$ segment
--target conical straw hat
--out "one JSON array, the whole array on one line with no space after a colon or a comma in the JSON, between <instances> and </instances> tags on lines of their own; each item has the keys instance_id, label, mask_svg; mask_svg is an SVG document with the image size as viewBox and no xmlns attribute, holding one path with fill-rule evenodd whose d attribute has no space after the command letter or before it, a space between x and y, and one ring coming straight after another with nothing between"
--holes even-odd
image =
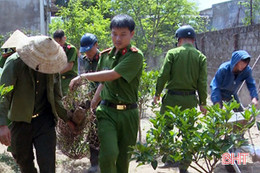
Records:
<instances>
[{"instance_id":1,"label":"conical straw hat","mask_svg":"<svg viewBox=\"0 0 260 173\"><path fill-rule=\"evenodd\" d=\"M8 48L15 48L23 41L27 38L28 38L24 33L19 30L16 30L8 39L2 46L1 48L3 49Z\"/></svg>"},{"instance_id":2,"label":"conical straw hat","mask_svg":"<svg viewBox=\"0 0 260 173\"><path fill-rule=\"evenodd\" d=\"M62 47L55 41L51 37L45 36L36 36L32 37L29 37L16 48L16 50L23 62L31 68L35 70L40 72L49 74L58 73L64 69L67 63L67 58L65 53Z\"/></svg>"}]
</instances>

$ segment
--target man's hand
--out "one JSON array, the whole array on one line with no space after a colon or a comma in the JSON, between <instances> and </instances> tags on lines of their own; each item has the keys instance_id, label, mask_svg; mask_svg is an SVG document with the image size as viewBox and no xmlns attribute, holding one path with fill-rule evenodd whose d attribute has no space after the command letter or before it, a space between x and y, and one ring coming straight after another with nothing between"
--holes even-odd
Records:
<instances>
[{"instance_id":1,"label":"man's hand","mask_svg":"<svg viewBox=\"0 0 260 173\"><path fill-rule=\"evenodd\" d=\"M154 104L158 104L158 101L160 101L160 96L154 96L153 100Z\"/></svg>"},{"instance_id":2,"label":"man's hand","mask_svg":"<svg viewBox=\"0 0 260 173\"><path fill-rule=\"evenodd\" d=\"M258 102L257 98L253 98L251 102L253 104L256 106L258 103Z\"/></svg>"},{"instance_id":3,"label":"man's hand","mask_svg":"<svg viewBox=\"0 0 260 173\"><path fill-rule=\"evenodd\" d=\"M70 120L66 122L68 123L67 124L74 134L78 133L77 132L76 129L76 125Z\"/></svg>"},{"instance_id":4,"label":"man's hand","mask_svg":"<svg viewBox=\"0 0 260 173\"><path fill-rule=\"evenodd\" d=\"M90 108L91 112L95 112L94 111L96 108L99 102L100 101L98 101L94 99L91 100Z\"/></svg>"},{"instance_id":5,"label":"man's hand","mask_svg":"<svg viewBox=\"0 0 260 173\"><path fill-rule=\"evenodd\" d=\"M11 133L8 127L9 126L4 125L2 126L0 126L0 142L5 145L8 146L12 145L11 144Z\"/></svg>"},{"instance_id":6,"label":"man's hand","mask_svg":"<svg viewBox=\"0 0 260 173\"><path fill-rule=\"evenodd\" d=\"M71 91L75 90L75 88L76 88L80 85L81 79L81 78L82 77L78 76L74 78L70 81L69 87Z\"/></svg>"},{"instance_id":7,"label":"man's hand","mask_svg":"<svg viewBox=\"0 0 260 173\"><path fill-rule=\"evenodd\" d=\"M207 112L207 109L202 105L198 106L200 107L200 110L205 116Z\"/></svg>"}]
</instances>

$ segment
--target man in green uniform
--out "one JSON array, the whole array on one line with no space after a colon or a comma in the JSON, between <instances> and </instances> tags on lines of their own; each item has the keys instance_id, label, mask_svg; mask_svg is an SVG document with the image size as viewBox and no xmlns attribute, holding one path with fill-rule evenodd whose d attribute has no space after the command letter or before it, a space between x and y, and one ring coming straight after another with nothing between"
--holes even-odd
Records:
<instances>
[{"instance_id":1,"label":"man in green uniform","mask_svg":"<svg viewBox=\"0 0 260 173\"><path fill-rule=\"evenodd\" d=\"M205 56L193 46L195 41L195 31L190 25L186 25L179 28L176 32L176 36L178 40L178 47L173 49L169 50L166 56L161 70L158 77L156 87L156 92L154 98L154 103L158 104L157 103L160 99L160 95L165 86L167 90L166 94L163 96L162 103L160 113L163 114L167 108L165 106L181 106L182 110L195 107L199 104L201 111L205 114L207 110L203 107L206 105L207 91L207 60ZM181 172L186 172L186 168L184 168ZM198 94L199 100L197 100L196 91Z\"/></svg>"},{"instance_id":2,"label":"man in green uniform","mask_svg":"<svg viewBox=\"0 0 260 173\"><path fill-rule=\"evenodd\" d=\"M15 48L4 48L4 52L0 55L0 68L4 68L3 67L5 63L5 62L9 56L11 56L14 52L15 54Z\"/></svg>"},{"instance_id":3,"label":"man in green uniform","mask_svg":"<svg viewBox=\"0 0 260 173\"><path fill-rule=\"evenodd\" d=\"M59 115L74 131L74 124L68 119L66 110L62 106L59 73L67 63L66 56L62 49L52 38L45 36L37 36L35 37L28 38L19 46L17 46L17 52L8 58L4 66L2 75L0 81L0 85L5 84L5 86L9 86L13 85L13 90L5 95L1 101L0 106L0 142L5 145L10 146L12 154L22 173L38 173L34 165L34 158L33 147L36 151L37 162L41 173L55 173L55 156L56 140L55 123ZM8 124L9 120L12 123Z\"/></svg>"},{"instance_id":4,"label":"man in green uniform","mask_svg":"<svg viewBox=\"0 0 260 173\"><path fill-rule=\"evenodd\" d=\"M98 49L97 37L93 34L89 33L87 33L83 35L80 42L81 48L80 46L80 51L81 55L78 60L78 71L79 75L80 75L84 73L95 72L96 70L99 59L99 55L100 53ZM89 147L90 149L90 160L91 166L88 170L87 173L96 173L99 171L98 162L98 158L99 150L95 148L99 147L97 146L93 146L94 144L90 143ZM91 131L90 133L94 135L96 136L94 138L98 139L96 135L95 135L96 133ZM97 144L99 143L98 141L94 141L96 145Z\"/></svg>"},{"instance_id":5,"label":"man in green uniform","mask_svg":"<svg viewBox=\"0 0 260 173\"><path fill-rule=\"evenodd\" d=\"M5 42L0 48L4 50L1 56L0 57L0 66L2 69L8 57L12 55L12 54L16 52L16 48L19 42L25 39L26 39L27 36L19 30L16 30Z\"/></svg>"},{"instance_id":6,"label":"man in green uniform","mask_svg":"<svg viewBox=\"0 0 260 173\"><path fill-rule=\"evenodd\" d=\"M136 103L138 99L138 89L142 72L143 60L143 55L140 50L130 44L130 42L134 34L135 23L130 16L122 14L123 15L118 15L113 18L110 25L112 41L113 41L114 47L101 52L101 55L98 66L98 72L83 74L73 79L70 84L70 89L73 89L80 82L81 78L86 78L93 81L101 82L92 101L92 105L96 105L100 98L100 96L102 100L96 111L98 122L98 135L100 142L99 164L102 173L128 173L130 154L128 153L130 149L129 147L135 145L138 131L138 121L139 119L137 105ZM99 95L100 90L101 94Z\"/></svg>"},{"instance_id":7,"label":"man in green uniform","mask_svg":"<svg viewBox=\"0 0 260 173\"><path fill-rule=\"evenodd\" d=\"M69 84L71 80L72 79L77 76L78 71L77 70L78 66L77 53L77 49L71 44L65 41L67 39L63 30L59 29L54 32L53 37L57 43L59 43L63 48L67 56L67 60L68 62L65 68L60 72L61 74L61 83L63 96L67 95Z\"/></svg>"}]
</instances>

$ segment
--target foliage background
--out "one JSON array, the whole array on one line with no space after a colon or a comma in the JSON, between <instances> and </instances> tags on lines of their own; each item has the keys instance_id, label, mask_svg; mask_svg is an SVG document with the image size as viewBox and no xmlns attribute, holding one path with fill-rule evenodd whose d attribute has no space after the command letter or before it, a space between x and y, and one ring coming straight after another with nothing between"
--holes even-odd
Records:
<instances>
[{"instance_id":1,"label":"foliage background","mask_svg":"<svg viewBox=\"0 0 260 173\"><path fill-rule=\"evenodd\" d=\"M84 33L89 32L95 34L98 38L99 47L102 50L112 46L109 26L111 18L117 14L121 14L123 13L132 16L136 23L135 35L132 41L133 44L143 51L145 57L148 65L147 68L150 69L152 68L157 69L167 51L175 46L176 41L174 37L178 27L185 24L189 24L193 26L197 32L206 31L206 25L207 21L200 17L199 14L198 8L195 3L184 0L114 0L112 1L108 0L69 0L71 1L56 2L60 5L63 5L58 13L58 17L53 20L50 25L50 35L57 29L63 29L67 37L68 41L77 47L79 47L80 38Z\"/></svg>"}]
</instances>

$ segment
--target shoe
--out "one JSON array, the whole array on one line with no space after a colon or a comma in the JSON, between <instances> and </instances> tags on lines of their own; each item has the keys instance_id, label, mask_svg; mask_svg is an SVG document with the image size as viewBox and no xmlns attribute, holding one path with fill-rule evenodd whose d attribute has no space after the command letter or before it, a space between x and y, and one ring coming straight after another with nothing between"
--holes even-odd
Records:
<instances>
[{"instance_id":1,"label":"shoe","mask_svg":"<svg viewBox=\"0 0 260 173\"><path fill-rule=\"evenodd\" d=\"M178 167L180 163L181 162L167 161L166 161L163 166L159 166L159 168L169 168Z\"/></svg>"},{"instance_id":2,"label":"shoe","mask_svg":"<svg viewBox=\"0 0 260 173\"><path fill-rule=\"evenodd\" d=\"M87 173L100 173L100 169L98 165L94 166L91 166L87 171Z\"/></svg>"}]
</instances>

